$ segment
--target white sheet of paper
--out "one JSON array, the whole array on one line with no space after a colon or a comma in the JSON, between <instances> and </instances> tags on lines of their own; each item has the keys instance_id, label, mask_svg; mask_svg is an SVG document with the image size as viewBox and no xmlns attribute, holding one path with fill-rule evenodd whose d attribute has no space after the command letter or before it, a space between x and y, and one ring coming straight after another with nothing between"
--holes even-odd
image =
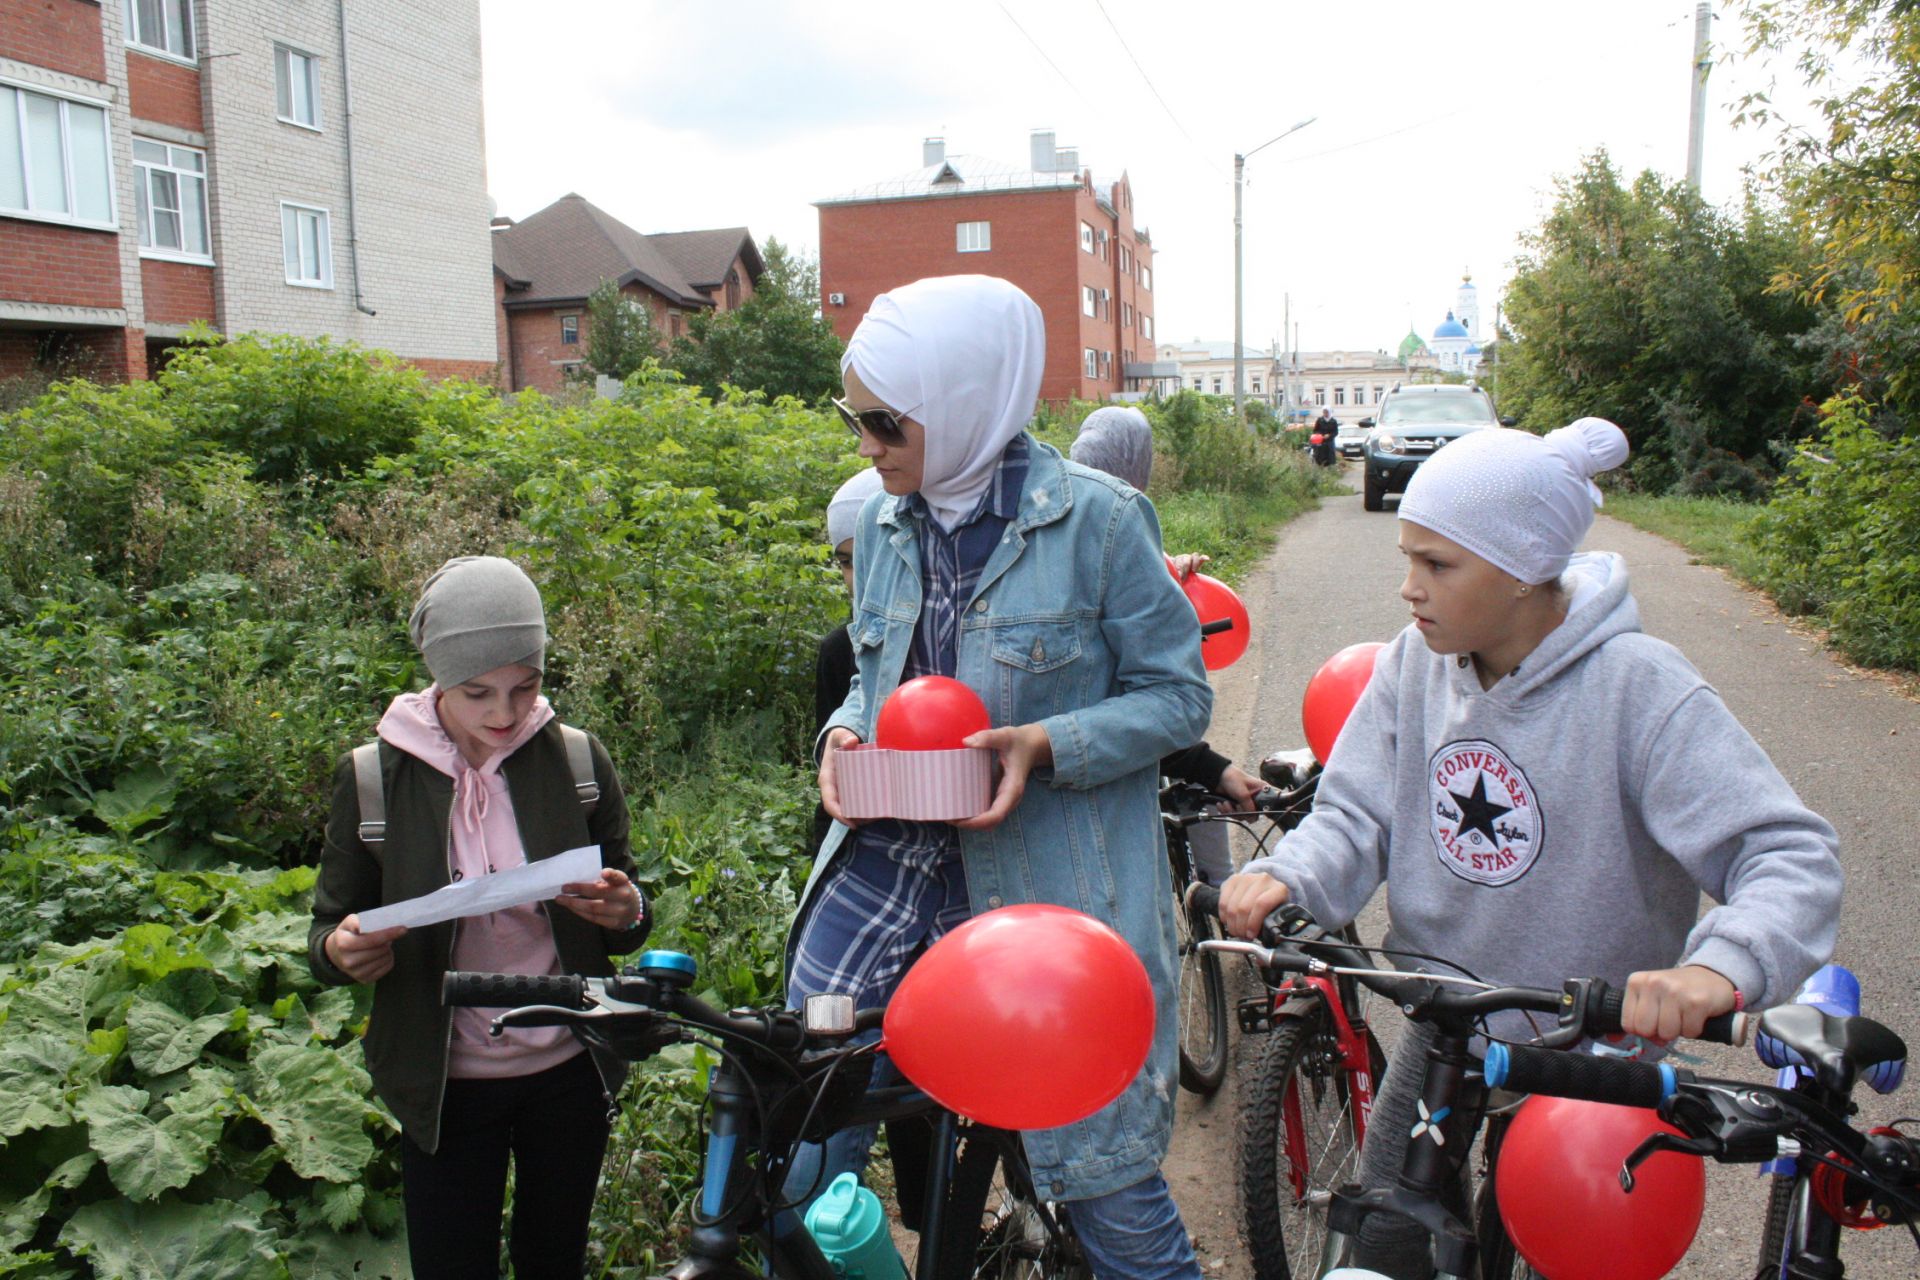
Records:
<instances>
[{"instance_id":1,"label":"white sheet of paper","mask_svg":"<svg viewBox=\"0 0 1920 1280\"><path fill-rule=\"evenodd\" d=\"M598 845L578 848L516 868L458 882L413 899L359 913L360 932L369 933L397 926L417 927L463 917L474 916L555 897L564 883L591 883L598 880L602 864Z\"/></svg>"}]
</instances>

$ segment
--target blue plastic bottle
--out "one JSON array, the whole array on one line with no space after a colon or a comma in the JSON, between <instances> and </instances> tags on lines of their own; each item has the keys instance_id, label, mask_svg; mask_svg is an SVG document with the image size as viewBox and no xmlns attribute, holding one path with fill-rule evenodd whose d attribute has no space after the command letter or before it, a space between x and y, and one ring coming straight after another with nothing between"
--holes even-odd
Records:
<instances>
[{"instance_id":1,"label":"blue plastic bottle","mask_svg":"<svg viewBox=\"0 0 1920 1280\"><path fill-rule=\"evenodd\" d=\"M849 1280L906 1280L905 1268L891 1240L886 1213L876 1194L861 1184L853 1172L840 1173L806 1213L804 1223L837 1275Z\"/></svg>"}]
</instances>

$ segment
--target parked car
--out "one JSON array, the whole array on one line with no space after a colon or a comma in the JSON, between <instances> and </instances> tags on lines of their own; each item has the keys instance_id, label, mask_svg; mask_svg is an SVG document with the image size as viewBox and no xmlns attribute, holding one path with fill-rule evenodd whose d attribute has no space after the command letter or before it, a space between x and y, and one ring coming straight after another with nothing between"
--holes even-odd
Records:
<instances>
[{"instance_id":1,"label":"parked car","mask_svg":"<svg viewBox=\"0 0 1920 1280\"><path fill-rule=\"evenodd\" d=\"M1357 423L1341 423L1336 434L1336 444L1339 454L1344 458L1355 458L1363 456L1365 440L1373 423L1373 419L1364 419Z\"/></svg>"},{"instance_id":2,"label":"parked car","mask_svg":"<svg viewBox=\"0 0 1920 1280\"><path fill-rule=\"evenodd\" d=\"M1371 428L1364 440L1363 504L1367 511L1383 511L1385 496L1403 493L1418 466L1438 449L1467 432L1498 425L1512 426L1513 418L1499 418L1487 393L1473 384L1439 384L1396 387L1383 398L1376 419L1363 419L1361 425Z\"/></svg>"}]
</instances>

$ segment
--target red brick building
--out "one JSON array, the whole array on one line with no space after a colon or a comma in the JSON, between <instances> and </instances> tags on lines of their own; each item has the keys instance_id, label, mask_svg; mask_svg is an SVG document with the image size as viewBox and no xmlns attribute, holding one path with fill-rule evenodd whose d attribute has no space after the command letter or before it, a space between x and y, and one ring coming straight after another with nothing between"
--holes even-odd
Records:
<instances>
[{"instance_id":1,"label":"red brick building","mask_svg":"<svg viewBox=\"0 0 1920 1280\"><path fill-rule=\"evenodd\" d=\"M350 340L392 351L438 374L492 374L477 0L423 0L405 5L271 5L245 0L0 0L0 379L39 370L115 379L146 376L151 362L197 321L227 333L258 331ZM436 69L430 82L417 73L422 58ZM345 110L350 68L355 103Z\"/></svg>"},{"instance_id":2,"label":"red brick building","mask_svg":"<svg viewBox=\"0 0 1920 1280\"><path fill-rule=\"evenodd\" d=\"M497 220L493 236L496 316L503 385L511 391L530 388L552 393L583 363L587 347L589 295L606 280L616 281L622 293L648 306L656 331L667 341L683 335L688 313L707 309L723 312L736 309L749 297L766 267L747 227L646 235L633 230L575 193L568 195L522 221Z\"/></svg>"},{"instance_id":3,"label":"red brick building","mask_svg":"<svg viewBox=\"0 0 1920 1280\"><path fill-rule=\"evenodd\" d=\"M1042 309L1047 330L1047 360L1041 395L1047 401L1104 400L1119 392L1149 390L1154 344L1152 245L1147 229L1135 222L1134 193L1127 175L1099 183L1079 165L1076 150L1056 148L1052 131L1033 132L1027 168L966 155L947 156L942 138L924 142L922 169L819 202L820 270L824 312L844 340L849 337L878 293L927 276L979 273L1008 279L1026 291Z\"/></svg>"}]
</instances>

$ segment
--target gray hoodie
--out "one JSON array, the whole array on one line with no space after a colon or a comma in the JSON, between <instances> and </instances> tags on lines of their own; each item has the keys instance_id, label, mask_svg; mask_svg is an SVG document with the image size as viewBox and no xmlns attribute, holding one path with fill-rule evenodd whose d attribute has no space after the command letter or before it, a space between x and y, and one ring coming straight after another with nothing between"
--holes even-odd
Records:
<instances>
[{"instance_id":1,"label":"gray hoodie","mask_svg":"<svg viewBox=\"0 0 1920 1280\"><path fill-rule=\"evenodd\" d=\"M1352 920L1384 880L1390 883L1388 945L1438 955L1491 982L1556 987L1564 978L1594 976L1621 983L1631 972L1700 963L1731 979L1752 1009L1784 1001L1833 951L1843 882L1833 827L1806 807L1709 685L1673 646L1642 633L1621 557L1608 553L1575 556L1562 580L1571 597L1568 616L1514 672L1484 691L1469 659L1432 653L1412 626L1387 645L1332 754L1311 815L1269 856L1246 866L1275 876L1323 923ZM1698 917L1701 891L1720 904Z\"/></svg>"}]
</instances>

